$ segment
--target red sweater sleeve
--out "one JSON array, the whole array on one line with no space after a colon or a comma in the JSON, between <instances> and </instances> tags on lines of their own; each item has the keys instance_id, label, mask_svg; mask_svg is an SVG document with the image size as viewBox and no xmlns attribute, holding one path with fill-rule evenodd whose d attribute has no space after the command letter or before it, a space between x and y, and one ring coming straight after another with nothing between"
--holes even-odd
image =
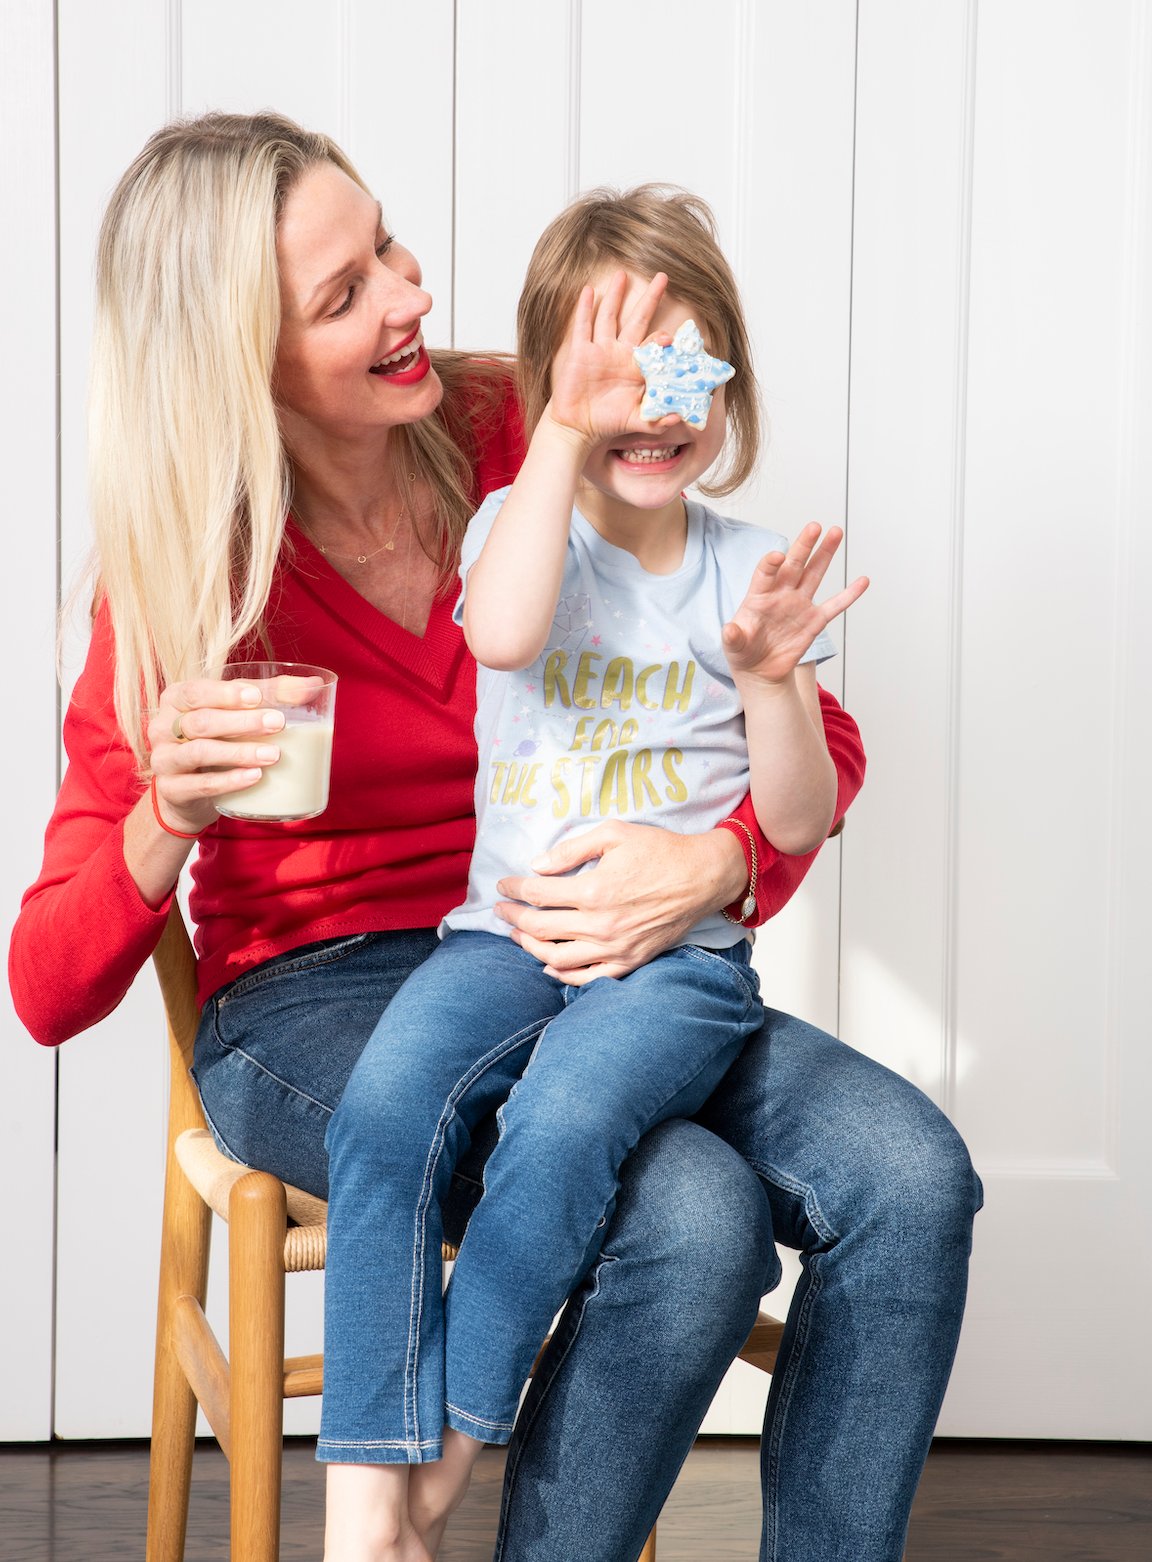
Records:
<instances>
[{"instance_id":1,"label":"red sweater sleeve","mask_svg":"<svg viewBox=\"0 0 1152 1562\"><path fill-rule=\"evenodd\" d=\"M97 617L86 666L76 687L65 721L64 736L69 764L47 831L41 875L24 896L9 949L9 979L17 1013L38 1043L53 1046L102 1019L115 1008L154 949L165 924L171 899L155 910L144 901L124 862L123 821L142 793L133 756L119 734L112 707L112 636L106 612Z\"/></svg>"},{"instance_id":2,"label":"red sweater sleeve","mask_svg":"<svg viewBox=\"0 0 1152 1562\"><path fill-rule=\"evenodd\" d=\"M758 870L755 891L758 910L748 925L760 925L781 910L792 897L809 870L819 850L803 856L781 854L769 843L759 827L749 795L733 813L755 835L758 849ZM826 690L820 687L819 692L827 744L836 769L838 784L835 823L841 821L864 781L865 758L859 732L855 722ZM746 838L742 831L733 830L739 841L746 847ZM727 909L734 915L739 915L739 903Z\"/></svg>"}]
</instances>

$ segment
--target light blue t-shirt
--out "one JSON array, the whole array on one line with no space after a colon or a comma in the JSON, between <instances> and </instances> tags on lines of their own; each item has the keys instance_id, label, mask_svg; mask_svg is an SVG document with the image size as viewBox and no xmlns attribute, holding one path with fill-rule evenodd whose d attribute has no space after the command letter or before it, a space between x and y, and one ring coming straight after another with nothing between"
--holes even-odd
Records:
<instances>
[{"instance_id":1,"label":"light blue t-shirt","mask_svg":"<svg viewBox=\"0 0 1152 1562\"><path fill-rule=\"evenodd\" d=\"M721 631L745 596L755 565L768 551L787 548L786 538L762 528L717 515L689 499L684 560L672 574L651 574L631 553L606 542L577 510L573 512L563 580L551 633L541 657L523 672L478 670L476 733L479 761L475 798L478 827L465 904L449 913L441 927L510 931L492 910L501 876L530 872L529 861L564 839L610 820L644 823L685 833L705 832L731 813L750 790L743 710L722 646ZM506 488L489 495L466 530L460 569L463 588L455 610L456 623L462 622L466 582L507 492ZM682 941L727 948L748 935L716 912L698 923ZM823 633L802 660L819 662L837 653L831 639Z\"/></svg>"}]
</instances>

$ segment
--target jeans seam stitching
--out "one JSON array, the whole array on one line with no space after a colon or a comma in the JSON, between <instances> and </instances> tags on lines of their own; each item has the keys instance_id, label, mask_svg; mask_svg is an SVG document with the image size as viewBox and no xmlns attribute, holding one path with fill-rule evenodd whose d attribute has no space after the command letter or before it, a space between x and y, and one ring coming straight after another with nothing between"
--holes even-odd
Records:
<instances>
[{"instance_id":1,"label":"jeans seam stitching","mask_svg":"<svg viewBox=\"0 0 1152 1562\"><path fill-rule=\"evenodd\" d=\"M231 1055L237 1057L279 1085L286 1091L316 1107L328 1115L332 1115L333 1108L277 1075L240 1046L231 1046L214 1035L215 1040ZM215 1015L212 1027L215 1031Z\"/></svg>"},{"instance_id":2,"label":"jeans seam stitching","mask_svg":"<svg viewBox=\"0 0 1152 1562\"><path fill-rule=\"evenodd\" d=\"M207 1125L218 1147L235 1163L250 1170L256 1169L235 1154L225 1140L211 1114L201 1098L200 1105Z\"/></svg>"},{"instance_id":3,"label":"jeans seam stitching","mask_svg":"<svg viewBox=\"0 0 1152 1562\"><path fill-rule=\"evenodd\" d=\"M369 933L347 935L330 948L315 951L308 955L285 959L281 964L272 965L272 961L263 961L248 975L238 977L221 993L216 995L218 1004L224 1006L280 977L290 977L336 963L350 955L374 935Z\"/></svg>"},{"instance_id":4,"label":"jeans seam stitching","mask_svg":"<svg viewBox=\"0 0 1152 1562\"><path fill-rule=\"evenodd\" d=\"M338 1439L324 1436L319 1438L317 1442L318 1449L327 1447L344 1449L349 1448L388 1448L421 1449L439 1447L440 1439L433 1438L420 1440L408 1439L358 1439L354 1440Z\"/></svg>"},{"instance_id":5,"label":"jeans seam stitching","mask_svg":"<svg viewBox=\"0 0 1152 1562\"><path fill-rule=\"evenodd\" d=\"M812 1186L794 1178L774 1167L746 1156L748 1163L758 1176L787 1192L802 1198L807 1218L824 1242L831 1243L840 1240L840 1234L828 1221L819 1204Z\"/></svg>"},{"instance_id":6,"label":"jeans seam stitching","mask_svg":"<svg viewBox=\"0 0 1152 1562\"><path fill-rule=\"evenodd\" d=\"M559 1350L555 1363L548 1363L551 1368L545 1386L539 1390L538 1401L520 1428L520 1440L510 1451L505 1470L504 1497L493 1562L502 1562L505 1551L507 1532L503 1522L504 1513L508 1510L522 1457L522 1449L536 1422L542 1413L553 1383L578 1338L587 1308L599 1293L601 1271L605 1265L616 1262L616 1257L605 1250L601 1254L601 1259L588 1278L589 1290L573 1317L573 1325L568 1336L558 1348L555 1336L548 1347L548 1357Z\"/></svg>"},{"instance_id":7,"label":"jeans seam stitching","mask_svg":"<svg viewBox=\"0 0 1152 1562\"><path fill-rule=\"evenodd\" d=\"M514 1421L508 1422L478 1416L451 1402L445 1401L446 1408L455 1414L479 1426L494 1430L509 1431L514 1427Z\"/></svg>"},{"instance_id":8,"label":"jeans seam stitching","mask_svg":"<svg viewBox=\"0 0 1152 1562\"><path fill-rule=\"evenodd\" d=\"M779 1451L784 1441L787 1422L800 1370L801 1358L809 1332L811 1312L822 1289L822 1279L814 1260L810 1260L808 1268L809 1286L795 1315L795 1329L786 1367L778 1389L778 1404L769 1441L769 1481L771 1493L765 1491L765 1513L769 1540L767 1562L777 1562L778 1518L778 1485Z\"/></svg>"},{"instance_id":9,"label":"jeans seam stitching","mask_svg":"<svg viewBox=\"0 0 1152 1562\"><path fill-rule=\"evenodd\" d=\"M457 1114L457 1103L470 1087L536 1029L542 1023L538 1019L505 1039L474 1064L457 1083L447 1100L430 1147L417 1206L412 1268L412 1290L410 1295L409 1335L405 1369L405 1391L404 1414L406 1431L411 1427L417 1439L419 1435L418 1384L420 1355L420 1327L423 1315L427 1242L427 1219L431 1207L435 1173L443 1149L447 1127Z\"/></svg>"},{"instance_id":10,"label":"jeans seam stitching","mask_svg":"<svg viewBox=\"0 0 1152 1562\"><path fill-rule=\"evenodd\" d=\"M677 946L676 952L681 952L703 964L712 965L719 962L737 984L744 996L747 1008L761 1005L761 997L758 987L750 974L746 976L744 970L738 963L726 958L722 953L691 944Z\"/></svg>"}]
</instances>

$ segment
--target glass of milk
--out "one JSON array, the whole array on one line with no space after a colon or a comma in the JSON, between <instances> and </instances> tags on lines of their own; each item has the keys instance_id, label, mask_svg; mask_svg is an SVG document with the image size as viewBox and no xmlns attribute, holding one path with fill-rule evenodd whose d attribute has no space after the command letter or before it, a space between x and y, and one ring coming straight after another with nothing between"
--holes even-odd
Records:
<instances>
[{"instance_id":1,"label":"glass of milk","mask_svg":"<svg viewBox=\"0 0 1152 1562\"><path fill-rule=\"evenodd\" d=\"M260 740L280 747L280 758L264 769L261 779L251 786L215 799L218 812L230 818L262 822L286 822L310 819L324 812L328 802L337 674L309 664L270 662L229 663L220 673L223 679L240 679L260 689L262 706L280 710L286 719L283 729Z\"/></svg>"}]
</instances>

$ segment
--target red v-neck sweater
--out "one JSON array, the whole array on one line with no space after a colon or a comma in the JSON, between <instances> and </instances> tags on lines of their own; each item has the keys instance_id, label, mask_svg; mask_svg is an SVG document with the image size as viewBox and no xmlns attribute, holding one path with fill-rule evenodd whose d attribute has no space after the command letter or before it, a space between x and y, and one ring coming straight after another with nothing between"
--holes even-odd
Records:
<instances>
[{"instance_id":1,"label":"red v-neck sweater","mask_svg":"<svg viewBox=\"0 0 1152 1562\"><path fill-rule=\"evenodd\" d=\"M321 817L293 825L263 826L222 818L199 837L190 903L196 931L200 1001L256 963L312 941L363 932L431 926L463 898L473 840L475 665L451 617L452 599L437 601L422 639L403 631L360 596L289 522L288 541L270 599L267 624L273 657L329 667L339 673L330 803ZM132 754L119 735L112 706L113 643L107 612L98 613L89 654L64 723L69 767L47 831L42 874L25 896L10 950L10 980L17 1011L37 1041L53 1046L112 1012L155 947L171 903L154 908L143 901L123 859L123 820L142 794ZM522 455L522 434L512 404L485 436L475 474L476 498L511 481ZM826 706L830 745L841 776L841 812L861 784L863 756L854 724L830 700ZM771 914L791 896L812 858L780 858L762 840L761 914ZM755 826L749 803L740 815Z\"/></svg>"}]
</instances>

